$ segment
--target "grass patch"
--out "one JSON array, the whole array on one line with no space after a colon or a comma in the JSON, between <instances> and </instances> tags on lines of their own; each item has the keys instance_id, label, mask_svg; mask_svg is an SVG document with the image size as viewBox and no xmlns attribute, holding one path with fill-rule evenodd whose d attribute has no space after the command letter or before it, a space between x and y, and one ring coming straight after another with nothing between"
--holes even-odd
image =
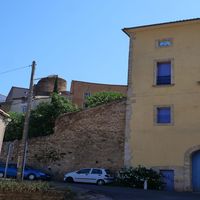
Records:
<instances>
[{"instance_id":1,"label":"grass patch","mask_svg":"<svg viewBox=\"0 0 200 200\"><path fill-rule=\"evenodd\" d=\"M0 191L8 192L6 191L15 192L47 192L50 188L49 184L47 182L35 181L34 182L28 181L19 182L15 180L0 180Z\"/></svg>"}]
</instances>

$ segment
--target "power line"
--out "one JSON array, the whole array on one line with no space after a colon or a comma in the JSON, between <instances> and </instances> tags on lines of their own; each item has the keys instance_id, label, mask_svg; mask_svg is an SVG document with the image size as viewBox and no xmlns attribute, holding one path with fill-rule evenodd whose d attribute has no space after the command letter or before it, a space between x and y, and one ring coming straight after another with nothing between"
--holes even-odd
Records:
<instances>
[{"instance_id":1,"label":"power line","mask_svg":"<svg viewBox=\"0 0 200 200\"><path fill-rule=\"evenodd\" d=\"M12 69L2 72L0 72L0 75L4 74L15 71L19 70L30 67L32 66L30 65L22 67Z\"/></svg>"}]
</instances>

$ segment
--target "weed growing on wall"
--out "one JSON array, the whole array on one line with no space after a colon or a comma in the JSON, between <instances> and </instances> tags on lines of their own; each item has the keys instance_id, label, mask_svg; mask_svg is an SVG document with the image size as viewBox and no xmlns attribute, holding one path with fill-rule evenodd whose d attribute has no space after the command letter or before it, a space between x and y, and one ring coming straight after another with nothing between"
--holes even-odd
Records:
<instances>
[{"instance_id":1,"label":"weed growing on wall","mask_svg":"<svg viewBox=\"0 0 200 200\"><path fill-rule=\"evenodd\" d=\"M123 94L115 92L99 92L97 93L96 93L89 97L87 97L86 102L86 107L90 107L89 108L98 106L99 105L100 105L111 102L117 100L125 98L125 96Z\"/></svg>"}]
</instances>

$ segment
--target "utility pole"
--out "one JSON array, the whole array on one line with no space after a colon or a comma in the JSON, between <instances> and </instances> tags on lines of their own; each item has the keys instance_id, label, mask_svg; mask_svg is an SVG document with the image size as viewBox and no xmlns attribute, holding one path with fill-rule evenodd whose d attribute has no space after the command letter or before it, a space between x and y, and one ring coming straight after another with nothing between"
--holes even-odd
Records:
<instances>
[{"instance_id":1,"label":"utility pole","mask_svg":"<svg viewBox=\"0 0 200 200\"><path fill-rule=\"evenodd\" d=\"M29 122L31 109L31 105L33 94L33 84L35 69L36 63L37 62L33 61L31 66L32 68L30 82L28 97L27 104L27 108L25 116L25 120L24 124L22 140L20 151L18 153L18 162L17 179L18 181L22 181L23 179L23 173L26 159L27 143L28 136Z\"/></svg>"}]
</instances>

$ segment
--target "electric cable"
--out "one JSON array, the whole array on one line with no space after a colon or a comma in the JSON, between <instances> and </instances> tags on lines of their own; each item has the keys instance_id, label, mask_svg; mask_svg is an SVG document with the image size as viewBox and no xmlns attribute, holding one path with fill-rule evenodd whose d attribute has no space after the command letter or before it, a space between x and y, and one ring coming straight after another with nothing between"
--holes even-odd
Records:
<instances>
[{"instance_id":1,"label":"electric cable","mask_svg":"<svg viewBox=\"0 0 200 200\"><path fill-rule=\"evenodd\" d=\"M0 75L4 74L15 71L23 69L30 67L31 67L31 65L27 65L29 66L20 67L12 69L6 71L0 72Z\"/></svg>"}]
</instances>

